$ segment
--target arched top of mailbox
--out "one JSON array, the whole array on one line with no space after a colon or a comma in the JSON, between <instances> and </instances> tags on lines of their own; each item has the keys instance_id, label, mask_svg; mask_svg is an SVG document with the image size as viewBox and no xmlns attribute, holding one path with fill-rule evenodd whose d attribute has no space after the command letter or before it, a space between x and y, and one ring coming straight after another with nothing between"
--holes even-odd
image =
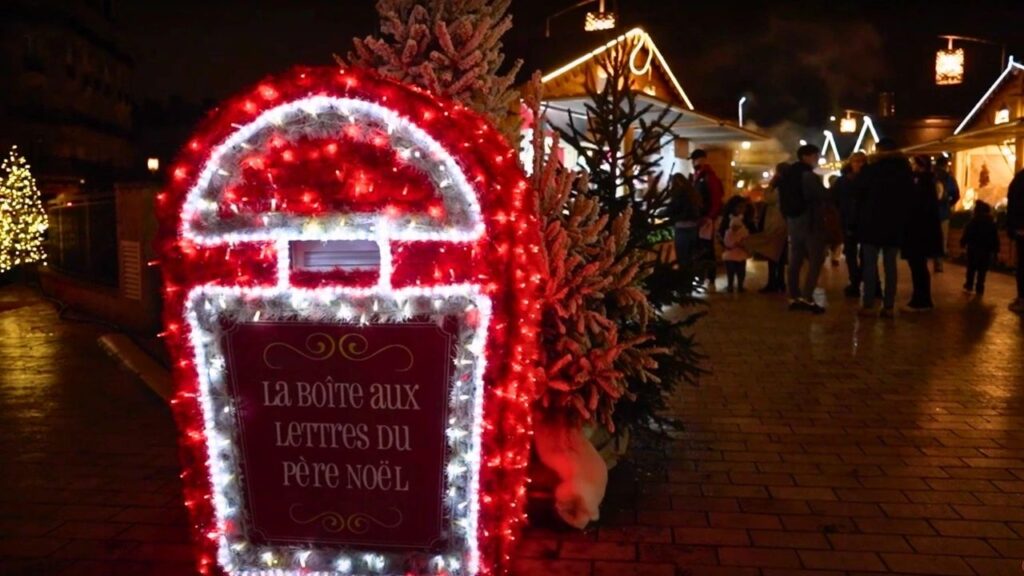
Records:
<instances>
[{"instance_id":1,"label":"arched top of mailbox","mask_svg":"<svg viewBox=\"0 0 1024 576\"><path fill-rule=\"evenodd\" d=\"M369 72L357 70L317 69L296 71L286 78L265 82L249 94L216 111L204 130L186 146L186 161L175 167L172 177L186 188L180 207L179 234L199 244L266 240L372 238L385 220L389 237L398 240L434 240L469 241L481 237L484 226L477 189L481 184L468 178L466 165L474 162L463 141L452 139L451 121L469 131L482 129L471 123L475 116L453 113L427 94L383 80Z\"/></svg>"}]
</instances>

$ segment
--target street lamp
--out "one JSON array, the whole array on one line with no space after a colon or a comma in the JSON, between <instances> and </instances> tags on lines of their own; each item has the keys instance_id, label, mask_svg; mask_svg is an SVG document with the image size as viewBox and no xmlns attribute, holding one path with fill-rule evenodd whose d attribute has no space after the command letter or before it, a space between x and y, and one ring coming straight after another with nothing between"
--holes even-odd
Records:
<instances>
[{"instance_id":1,"label":"street lamp","mask_svg":"<svg viewBox=\"0 0 1024 576\"><path fill-rule=\"evenodd\" d=\"M748 97L744 96L739 99L738 104L738 124L741 128L744 123L743 106Z\"/></svg>"},{"instance_id":2,"label":"street lamp","mask_svg":"<svg viewBox=\"0 0 1024 576\"><path fill-rule=\"evenodd\" d=\"M578 8L591 4L598 3L598 12L588 11L584 23L584 31L601 31L615 28L617 24L616 11L606 11L605 6L605 0L582 0L570 6L552 14L545 19L545 37L550 38L550 24L551 20Z\"/></svg>"},{"instance_id":3,"label":"street lamp","mask_svg":"<svg viewBox=\"0 0 1024 576\"><path fill-rule=\"evenodd\" d=\"M935 84L940 85L957 85L963 82L965 67L965 54L963 48L955 48L953 44L954 40L965 42L973 42L1001 47L1000 67L1006 62L1006 45L979 38L950 35L938 36L947 40L947 48L936 51L935 68Z\"/></svg>"}]
</instances>

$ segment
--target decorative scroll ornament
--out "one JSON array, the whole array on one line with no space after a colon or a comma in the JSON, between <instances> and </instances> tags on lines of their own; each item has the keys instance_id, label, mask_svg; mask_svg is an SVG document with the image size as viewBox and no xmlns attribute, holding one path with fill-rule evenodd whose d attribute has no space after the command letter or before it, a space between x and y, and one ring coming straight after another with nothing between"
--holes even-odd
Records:
<instances>
[{"instance_id":1,"label":"decorative scroll ornament","mask_svg":"<svg viewBox=\"0 0 1024 576\"><path fill-rule=\"evenodd\" d=\"M263 354L263 359L266 366L273 369L281 369L282 365L271 362L270 351L282 348L311 361L323 361L327 360L336 353L348 361L361 362L368 361L392 349L399 350L404 353L407 363L394 369L398 372L407 372L414 366L414 356L408 347L397 344L386 345L372 352L367 352L369 345L367 339L361 335L352 333L338 337L336 345L333 336L321 332L309 335L306 340L306 352L286 342L275 342L265 347Z\"/></svg>"},{"instance_id":2,"label":"decorative scroll ornament","mask_svg":"<svg viewBox=\"0 0 1024 576\"><path fill-rule=\"evenodd\" d=\"M301 525L320 523L321 528L332 533L339 533L348 532L355 535L365 534L369 527L369 522L372 522L383 528L392 529L399 527L404 519L400 509L392 507L389 510L394 512L397 519L391 522L385 522L369 514L360 512L344 515L330 510L317 513L307 519L296 515L296 510L302 507L299 503L290 507L289 512L291 520Z\"/></svg>"}]
</instances>

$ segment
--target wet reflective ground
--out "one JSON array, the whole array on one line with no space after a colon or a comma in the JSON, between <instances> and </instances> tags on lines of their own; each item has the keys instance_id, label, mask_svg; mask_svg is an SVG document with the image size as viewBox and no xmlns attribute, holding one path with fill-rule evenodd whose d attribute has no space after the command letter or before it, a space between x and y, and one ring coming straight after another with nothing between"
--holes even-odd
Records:
<instances>
[{"instance_id":1,"label":"wet reflective ground","mask_svg":"<svg viewBox=\"0 0 1024 576\"><path fill-rule=\"evenodd\" d=\"M836 576L844 574L1020 574L1024 551L1024 320L1005 311L1013 283L1008 276L993 276L983 303L961 295L962 269L951 265L936 281L937 310L927 315L904 315L893 321L856 319L853 302L841 299L842 274L827 269L829 312L821 317L786 312L784 299L753 294L712 296L709 316L699 328L713 371L700 388L681 391L673 409L688 426L673 442L637 449L637 464L616 467L600 525L583 533L531 528L520 551L517 575L644 575ZM102 327L59 321L53 307L25 288L0 287L0 575L190 575L193 566L178 478L173 423L165 405L103 354L95 341Z\"/></svg>"},{"instance_id":2,"label":"wet reflective ground","mask_svg":"<svg viewBox=\"0 0 1024 576\"><path fill-rule=\"evenodd\" d=\"M191 575L193 561L181 498L173 423L166 405L104 355L95 340L103 328L87 324L59 322L53 306L28 289L6 286L0 289L0 573L6 576L26 574L95 575L134 574Z\"/></svg>"},{"instance_id":3,"label":"wet reflective ground","mask_svg":"<svg viewBox=\"0 0 1024 576\"><path fill-rule=\"evenodd\" d=\"M1013 290L1010 276L992 275L982 302L961 294L963 268L947 265L945 273L934 277L937 310L926 314L903 314L894 320L860 319L854 315L856 303L842 298L845 269L825 269L829 312L819 317L786 311L784 298L752 294L711 296L710 315L699 328L713 371L700 388L683 391L674 405L687 430L675 441L646 450L638 466L615 469L601 527L581 534L545 529L531 530L521 550L519 568L522 574L672 576L676 575L833 576L844 574L1021 574L1024 551L1024 319L1005 310ZM903 267L899 303L909 300L909 272ZM763 280L755 274L748 288L759 288Z\"/></svg>"}]
</instances>

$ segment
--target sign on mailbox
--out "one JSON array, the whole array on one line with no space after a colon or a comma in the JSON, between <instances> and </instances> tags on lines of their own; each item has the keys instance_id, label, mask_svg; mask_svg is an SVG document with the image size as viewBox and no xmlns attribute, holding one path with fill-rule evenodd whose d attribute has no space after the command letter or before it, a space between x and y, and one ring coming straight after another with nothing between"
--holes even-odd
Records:
<instances>
[{"instance_id":1,"label":"sign on mailbox","mask_svg":"<svg viewBox=\"0 0 1024 576\"><path fill-rule=\"evenodd\" d=\"M300 69L268 81L219 108L186 146L159 201L165 286L165 335L175 361L175 410L181 429L186 497L200 545L199 568L206 574L489 574L502 572L522 520L538 318L536 291L542 272L535 199L516 163L516 155L484 120L463 107L360 70Z\"/></svg>"}]
</instances>

